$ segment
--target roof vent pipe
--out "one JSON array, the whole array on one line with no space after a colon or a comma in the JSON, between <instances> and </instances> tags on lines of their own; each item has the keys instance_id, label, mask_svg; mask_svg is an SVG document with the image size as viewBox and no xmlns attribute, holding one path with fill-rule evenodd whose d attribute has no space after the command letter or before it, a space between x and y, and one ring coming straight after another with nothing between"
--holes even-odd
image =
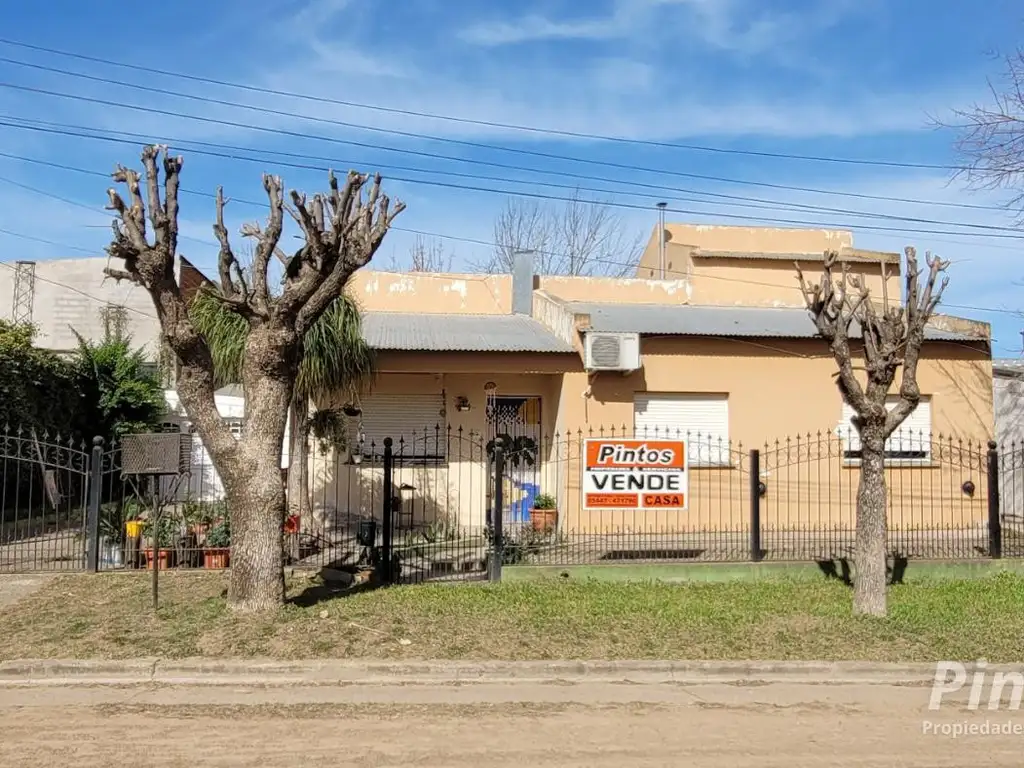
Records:
<instances>
[{"instance_id":1,"label":"roof vent pipe","mask_svg":"<svg viewBox=\"0 0 1024 768\"><path fill-rule=\"evenodd\" d=\"M665 239L665 210L667 206L667 202L660 202L656 204L659 211L659 227L658 231L659 259L659 279L666 280L666 261L665 250L666 246Z\"/></svg>"}]
</instances>

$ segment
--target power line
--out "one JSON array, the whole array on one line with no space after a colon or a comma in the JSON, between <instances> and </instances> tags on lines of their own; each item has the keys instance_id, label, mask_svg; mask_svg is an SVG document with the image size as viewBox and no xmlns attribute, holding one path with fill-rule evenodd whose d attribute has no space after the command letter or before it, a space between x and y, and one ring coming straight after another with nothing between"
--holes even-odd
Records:
<instances>
[{"instance_id":1,"label":"power line","mask_svg":"<svg viewBox=\"0 0 1024 768\"><path fill-rule=\"evenodd\" d=\"M1001 239L1021 239L1024 235L997 232L993 234L944 230L918 229L872 225L858 225L830 223L772 217L761 217L719 212L693 210L669 207L666 211L691 216L714 217L736 220L795 225L800 227L815 226L839 229L858 229L871 231L973 237L987 237ZM411 184L542 200L596 204L591 201L532 192L451 183L435 180L415 179L391 175L392 180ZM288 162L191 148L187 151L202 155L261 164L272 162L278 165L300 169L327 172L331 167ZM239 127L247 127L242 124L150 108L119 104L107 101L64 94L57 95L170 116L178 116ZM0 122L0 125L16 128L124 144L133 142L108 136L97 136L21 124ZM615 201L598 203L617 208L647 212L651 209L646 206ZM529 184L529 181L506 179L506 183ZM415 171L430 174L444 173L426 169ZM256 127L260 130L275 132L271 129ZM302 138L303 134L294 134ZM257 152L261 150L243 150Z\"/></svg>"},{"instance_id":2,"label":"power line","mask_svg":"<svg viewBox=\"0 0 1024 768\"><path fill-rule=\"evenodd\" d=\"M4 234L13 237L17 238L49 245L56 247L87 253L91 255L96 255L94 250L73 246L42 238L17 232L2 228L0 228L0 234Z\"/></svg>"},{"instance_id":3,"label":"power line","mask_svg":"<svg viewBox=\"0 0 1024 768\"><path fill-rule=\"evenodd\" d=\"M45 197L97 214L109 217L109 212L102 209L87 205L48 191L31 186L4 176L0 176L0 182L6 183ZM214 242L179 234L177 239L195 242L206 245L215 245ZM32 162L29 158L0 152L0 156ZM73 246L64 246L59 244L51 243L62 247L73 248ZM84 170L71 168L64 166L69 170ZM43 164L54 166L59 165L52 163ZM15 235L21 237L28 237L21 235ZM98 174L105 176L107 174Z\"/></svg>"},{"instance_id":4,"label":"power line","mask_svg":"<svg viewBox=\"0 0 1024 768\"><path fill-rule=\"evenodd\" d=\"M0 157L43 166L98 177L108 181L111 175L106 172L87 169L11 153L0 151ZM993 249L1018 251L1019 247L991 243L987 243L985 247ZM206 245L216 245L211 241L179 235L179 240L185 239ZM182 192L207 197L213 200L214 194L196 191L182 188ZM958 245L972 245L963 241L935 239L936 242L940 242ZM245 201L232 196L233 201L263 207L265 203L250 201ZM149 141L150 137L143 136L139 134L129 134L125 132L114 131L113 133L137 136L139 141ZM285 153L267 150L272 154L302 157L296 153ZM195 142L204 145L211 145L207 142ZM83 137L101 139L102 137L87 137ZM53 195L49 195L58 199L63 199ZM377 166L381 167L397 167L395 166ZM48 123L52 126L57 124ZM82 204L73 203L77 206Z\"/></svg>"},{"instance_id":5,"label":"power line","mask_svg":"<svg viewBox=\"0 0 1024 768\"><path fill-rule=\"evenodd\" d=\"M1017 228L966 222L947 222L938 220L827 207L798 203L784 204L779 201L634 182L629 185L665 191L674 191L744 202L742 207L765 210L778 210L798 213L809 212L837 213L861 218L935 225L945 225L994 231L1019 232ZM398 170L405 172L426 173L504 183L528 184L568 190L576 192L582 191L606 194L615 194L616 190L588 187L537 180L523 180L494 176L384 164L374 164L377 168ZM318 160L345 165L361 165L363 162L274 150L257 150L229 145L189 140L189 143L242 152L260 152L294 158ZM75 129L93 131L104 130L90 127L70 126L44 121L31 121L50 126L57 126L61 129ZM681 202L726 205L715 201L697 198L675 197L676 201ZM149 141L148 137L121 131L108 131L113 134L133 136L140 141ZM634 196L660 200L665 196L642 193L628 193ZM163 141L177 145L184 151L195 151L181 146L177 140L164 137ZM0 126L29 129L35 126L14 125L0 121ZM615 184L619 184L615 179L581 176ZM0 152L0 156L33 161L16 155ZM93 136L81 136L85 138L98 138ZM18 120L28 121L21 118L10 118ZM310 170L320 170L316 166Z\"/></svg>"},{"instance_id":6,"label":"power line","mask_svg":"<svg viewBox=\"0 0 1024 768\"><path fill-rule=\"evenodd\" d=\"M685 143L638 139L509 123L468 118L437 113L397 108L305 94L165 70L0 38L0 43L12 46L120 68L263 94L411 117L417 117L461 124L577 139L725 154L753 156L770 158L900 168L957 171L966 169L951 165L794 154L707 146ZM37 66L16 60L0 59L25 66Z\"/></svg>"},{"instance_id":7,"label":"power line","mask_svg":"<svg viewBox=\"0 0 1024 768\"><path fill-rule=\"evenodd\" d=\"M455 139L395 130L278 110L106 78L0 57L2 61L70 76L139 90L295 119L301 119L344 127L417 139L462 145L493 151L503 151L557 160L609 167L628 171L795 191L900 202L907 204L930 205L985 210L1005 210L1001 207L938 201L927 201L852 193L721 177L670 170L630 166L625 164ZM594 178L571 173L513 166L509 164L403 149L266 127L179 113L169 113L149 108L10 83L0 83L0 87L5 87L59 97L81 100L104 105L145 111L154 110L158 113L240 128L338 144L344 144L473 164L480 164L535 173L543 173L582 178ZM606 180L620 185L622 180Z\"/></svg>"}]
</instances>

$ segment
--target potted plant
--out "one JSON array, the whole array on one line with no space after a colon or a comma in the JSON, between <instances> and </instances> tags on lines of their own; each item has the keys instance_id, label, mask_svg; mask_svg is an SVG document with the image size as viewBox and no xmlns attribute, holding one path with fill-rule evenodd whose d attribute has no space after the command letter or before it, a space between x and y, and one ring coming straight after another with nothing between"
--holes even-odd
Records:
<instances>
[{"instance_id":1,"label":"potted plant","mask_svg":"<svg viewBox=\"0 0 1024 768\"><path fill-rule=\"evenodd\" d=\"M530 514L531 523L534 530L546 533L552 532L556 528L558 515L557 506L557 502L554 496L544 493L536 495Z\"/></svg>"},{"instance_id":2,"label":"potted plant","mask_svg":"<svg viewBox=\"0 0 1024 768\"><path fill-rule=\"evenodd\" d=\"M133 539L141 536L143 531L145 514L145 507L135 498L125 499L121 504L124 526L125 537L129 539Z\"/></svg>"},{"instance_id":3,"label":"potted plant","mask_svg":"<svg viewBox=\"0 0 1024 768\"><path fill-rule=\"evenodd\" d=\"M98 544L100 565L117 568L123 566L123 555L126 536L126 521L130 508L128 503L108 502L100 506L98 523L99 531L99 540Z\"/></svg>"},{"instance_id":4,"label":"potted plant","mask_svg":"<svg viewBox=\"0 0 1024 768\"><path fill-rule=\"evenodd\" d=\"M203 552L204 558L204 569L222 569L228 567L230 556L230 523L228 517L224 517L209 529L206 538Z\"/></svg>"},{"instance_id":5,"label":"potted plant","mask_svg":"<svg viewBox=\"0 0 1024 768\"><path fill-rule=\"evenodd\" d=\"M159 566L161 570L169 568L172 564L170 558L179 533L178 522L172 514L161 514L155 532L151 517L143 523L143 534L147 540L148 546L142 550L147 564L147 569L152 569L154 562L154 549L159 560Z\"/></svg>"},{"instance_id":6,"label":"potted plant","mask_svg":"<svg viewBox=\"0 0 1024 768\"><path fill-rule=\"evenodd\" d=\"M222 501L207 502L195 501L190 501L185 503L183 515L187 527L187 531L195 534L198 540L202 540L214 523L227 514L226 503Z\"/></svg>"}]
</instances>

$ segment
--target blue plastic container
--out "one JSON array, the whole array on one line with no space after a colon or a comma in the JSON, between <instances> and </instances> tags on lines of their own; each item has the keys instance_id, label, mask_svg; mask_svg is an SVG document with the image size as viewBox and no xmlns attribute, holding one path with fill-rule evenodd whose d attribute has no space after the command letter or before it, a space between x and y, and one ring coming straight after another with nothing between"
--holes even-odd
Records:
<instances>
[{"instance_id":1,"label":"blue plastic container","mask_svg":"<svg viewBox=\"0 0 1024 768\"><path fill-rule=\"evenodd\" d=\"M536 484L530 483L519 483L512 481L511 486L516 489L518 498L509 505L507 512L507 522L522 523L528 522L530 518L530 512L533 507L535 499L539 492L539 488Z\"/></svg>"}]
</instances>

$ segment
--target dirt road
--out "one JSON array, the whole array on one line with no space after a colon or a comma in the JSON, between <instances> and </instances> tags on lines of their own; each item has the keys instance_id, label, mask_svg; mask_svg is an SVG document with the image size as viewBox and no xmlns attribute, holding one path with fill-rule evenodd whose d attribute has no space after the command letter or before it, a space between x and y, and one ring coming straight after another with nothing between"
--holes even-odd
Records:
<instances>
[{"instance_id":1,"label":"dirt road","mask_svg":"<svg viewBox=\"0 0 1024 768\"><path fill-rule=\"evenodd\" d=\"M891 685L741 684L507 683L484 683L276 687L131 685L105 686L0 687L0 766L39 768L68 764L81 768L136 764L151 766L360 766L504 767L718 766L725 767L896 766L961 768L980 761L990 766L1019 766L1024 745L1024 712L967 712L958 707L928 712L928 687ZM1017 736L924 734L925 722L950 723L1017 723Z\"/></svg>"}]
</instances>

